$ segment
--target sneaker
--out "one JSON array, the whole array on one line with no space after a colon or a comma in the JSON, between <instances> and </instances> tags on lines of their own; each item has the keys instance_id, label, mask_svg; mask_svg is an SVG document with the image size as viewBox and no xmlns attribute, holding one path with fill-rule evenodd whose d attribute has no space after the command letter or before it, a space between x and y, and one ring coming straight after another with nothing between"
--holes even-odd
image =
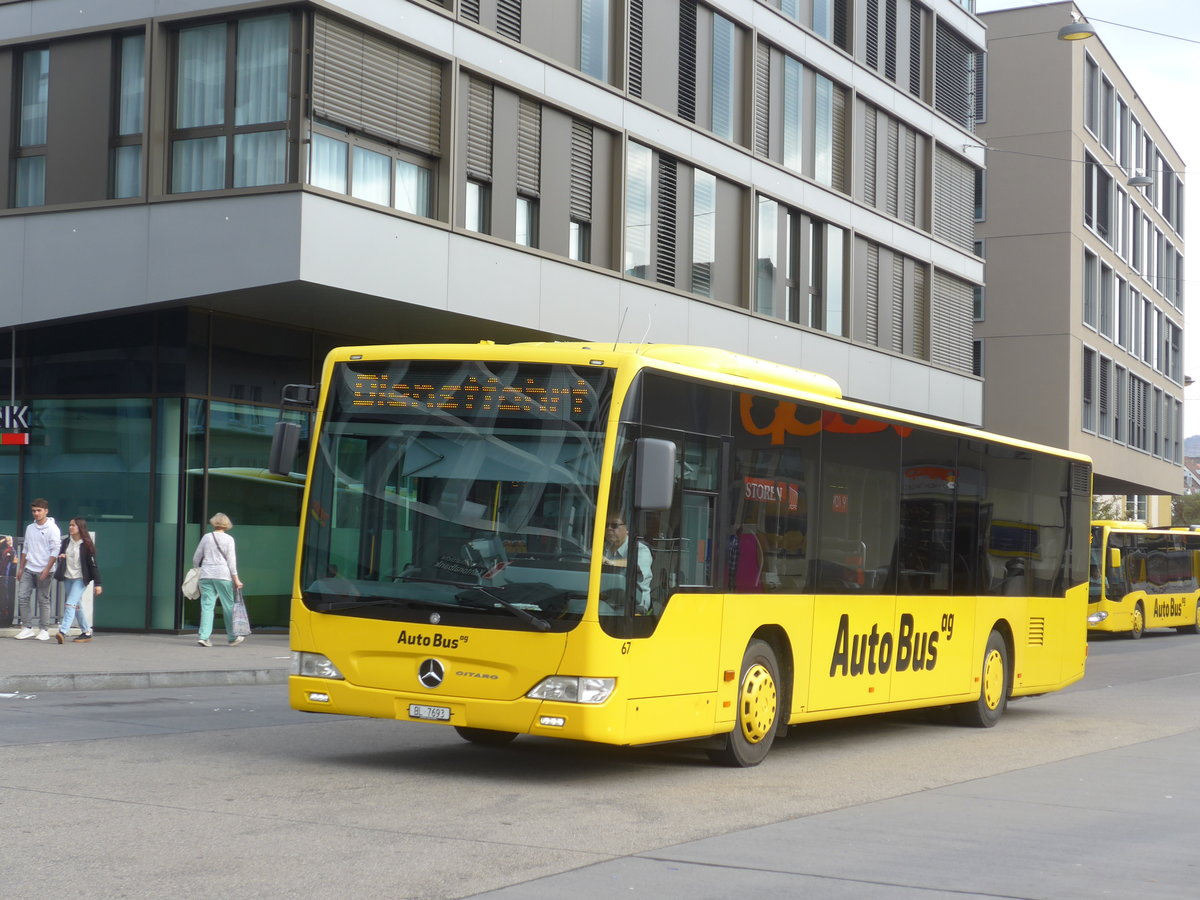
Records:
<instances>
[{"instance_id":1,"label":"sneaker","mask_svg":"<svg viewBox=\"0 0 1200 900\"><path fill-rule=\"evenodd\" d=\"M32 628L26 625L15 637L16 639L21 640L27 639L34 636L37 632Z\"/></svg>"},{"instance_id":2,"label":"sneaker","mask_svg":"<svg viewBox=\"0 0 1200 900\"><path fill-rule=\"evenodd\" d=\"M212 644L210 640L200 639L196 642L201 646L206 647L212 647Z\"/></svg>"},{"instance_id":3,"label":"sneaker","mask_svg":"<svg viewBox=\"0 0 1200 900\"><path fill-rule=\"evenodd\" d=\"M63 632L59 631L55 633L55 638L58 644L64 644L64 636Z\"/></svg>"},{"instance_id":4,"label":"sneaker","mask_svg":"<svg viewBox=\"0 0 1200 900\"><path fill-rule=\"evenodd\" d=\"M36 634L36 639L40 641L48 641L50 638L49 631L43 628Z\"/></svg>"},{"instance_id":5,"label":"sneaker","mask_svg":"<svg viewBox=\"0 0 1200 900\"><path fill-rule=\"evenodd\" d=\"M245 636L240 635L235 637L229 641L229 645L232 646L242 643L245 639Z\"/></svg>"},{"instance_id":6,"label":"sneaker","mask_svg":"<svg viewBox=\"0 0 1200 900\"><path fill-rule=\"evenodd\" d=\"M87 633L82 633L72 640L74 642L89 642L93 639L93 635L92 631Z\"/></svg>"}]
</instances>

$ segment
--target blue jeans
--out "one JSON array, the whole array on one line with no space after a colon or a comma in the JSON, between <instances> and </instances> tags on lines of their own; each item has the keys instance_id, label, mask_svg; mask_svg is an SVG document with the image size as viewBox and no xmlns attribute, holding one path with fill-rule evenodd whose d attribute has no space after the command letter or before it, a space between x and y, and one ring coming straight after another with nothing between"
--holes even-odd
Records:
<instances>
[{"instance_id":1,"label":"blue jeans","mask_svg":"<svg viewBox=\"0 0 1200 900\"><path fill-rule=\"evenodd\" d=\"M74 621L78 624L82 634L88 634L91 630L84 610L81 603L83 594L86 586L82 578L72 579L64 579L64 583L67 588L67 596L65 601L63 617L58 630L63 634L68 634Z\"/></svg>"},{"instance_id":2,"label":"blue jeans","mask_svg":"<svg viewBox=\"0 0 1200 900\"><path fill-rule=\"evenodd\" d=\"M220 600L222 606L225 624L229 640L233 641L233 615L234 593L233 582L229 580L201 578L200 583L201 594L200 599L200 620L198 636L200 640L209 640L212 632L216 600Z\"/></svg>"}]
</instances>

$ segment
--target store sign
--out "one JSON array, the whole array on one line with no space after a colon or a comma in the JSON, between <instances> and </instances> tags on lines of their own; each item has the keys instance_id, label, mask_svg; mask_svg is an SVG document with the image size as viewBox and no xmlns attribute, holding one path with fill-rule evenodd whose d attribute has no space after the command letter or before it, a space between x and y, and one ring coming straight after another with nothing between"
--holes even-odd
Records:
<instances>
[{"instance_id":1,"label":"store sign","mask_svg":"<svg viewBox=\"0 0 1200 900\"><path fill-rule=\"evenodd\" d=\"M0 434L0 445L27 445L29 441L29 436L27 432L29 425L29 406L0 406L0 429L20 430L27 433Z\"/></svg>"}]
</instances>

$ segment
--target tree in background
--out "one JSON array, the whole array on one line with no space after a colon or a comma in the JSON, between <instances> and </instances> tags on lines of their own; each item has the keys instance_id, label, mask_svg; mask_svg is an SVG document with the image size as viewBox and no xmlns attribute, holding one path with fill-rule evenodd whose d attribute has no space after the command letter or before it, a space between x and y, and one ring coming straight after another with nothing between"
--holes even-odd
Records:
<instances>
[{"instance_id":1,"label":"tree in background","mask_svg":"<svg viewBox=\"0 0 1200 900\"><path fill-rule=\"evenodd\" d=\"M1196 524L1200 525L1200 494L1175 495L1172 500L1172 526L1182 526Z\"/></svg>"}]
</instances>

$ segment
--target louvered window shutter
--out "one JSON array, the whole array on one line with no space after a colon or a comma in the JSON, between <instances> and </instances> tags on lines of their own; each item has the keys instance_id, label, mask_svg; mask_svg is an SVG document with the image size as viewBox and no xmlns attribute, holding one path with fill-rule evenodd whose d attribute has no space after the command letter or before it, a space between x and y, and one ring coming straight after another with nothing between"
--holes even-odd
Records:
<instances>
[{"instance_id":1,"label":"louvered window shutter","mask_svg":"<svg viewBox=\"0 0 1200 900\"><path fill-rule=\"evenodd\" d=\"M936 36L935 77L935 108L966 128L973 128L974 112L974 74L973 70L974 52L964 39L939 20Z\"/></svg>"},{"instance_id":2,"label":"louvered window shutter","mask_svg":"<svg viewBox=\"0 0 1200 900\"><path fill-rule=\"evenodd\" d=\"M872 69L878 69L878 27L879 23L878 0L866 0L865 43L865 53L867 66Z\"/></svg>"},{"instance_id":3,"label":"louvered window shutter","mask_svg":"<svg viewBox=\"0 0 1200 900\"><path fill-rule=\"evenodd\" d=\"M644 19L643 0L630 0L629 13L630 20L629 29L629 70L628 75L629 83L628 87L630 95L637 98L642 97L643 43Z\"/></svg>"},{"instance_id":4,"label":"louvered window shutter","mask_svg":"<svg viewBox=\"0 0 1200 900\"><path fill-rule=\"evenodd\" d=\"M915 265L914 270L914 280L912 313L913 355L918 358L929 359L929 301L927 287L927 268L923 265Z\"/></svg>"},{"instance_id":5,"label":"louvered window shutter","mask_svg":"<svg viewBox=\"0 0 1200 900\"><path fill-rule=\"evenodd\" d=\"M968 283L939 271L934 274L934 287L932 304L931 362L966 372L971 372L972 356L971 350L972 334L971 318L972 296L971 287Z\"/></svg>"},{"instance_id":6,"label":"louvered window shutter","mask_svg":"<svg viewBox=\"0 0 1200 900\"><path fill-rule=\"evenodd\" d=\"M842 191L846 191L846 125L847 91L835 83L832 87L832 140L831 144L832 164L832 172L831 187Z\"/></svg>"},{"instance_id":7,"label":"louvered window shutter","mask_svg":"<svg viewBox=\"0 0 1200 900\"><path fill-rule=\"evenodd\" d=\"M899 122L889 116L887 120L887 137L886 184L885 211L890 215L898 217L899 213L898 205L899 199Z\"/></svg>"},{"instance_id":8,"label":"louvered window shutter","mask_svg":"<svg viewBox=\"0 0 1200 900\"><path fill-rule=\"evenodd\" d=\"M910 129L905 128L903 154L904 160L902 220L910 224L916 224L918 174L917 169L917 143L919 139L918 135Z\"/></svg>"},{"instance_id":9,"label":"louvered window shutter","mask_svg":"<svg viewBox=\"0 0 1200 900\"><path fill-rule=\"evenodd\" d=\"M923 8L914 3L910 9L909 62L909 93L922 98L923 45L922 41L923 21L925 13Z\"/></svg>"},{"instance_id":10,"label":"louvered window shutter","mask_svg":"<svg viewBox=\"0 0 1200 900\"><path fill-rule=\"evenodd\" d=\"M460 12L463 19L478 24L480 21L480 0L460 0Z\"/></svg>"},{"instance_id":11,"label":"louvered window shutter","mask_svg":"<svg viewBox=\"0 0 1200 900\"><path fill-rule=\"evenodd\" d=\"M897 76L897 0L886 0L885 11L885 34L884 76L889 80L895 83Z\"/></svg>"},{"instance_id":12,"label":"louvered window shutter","mask_svg":"<svg viewBox=\"0 0 1200 900\"><path fill-rule=\"evenodd\" d=\"M658 160L657 227L655 238L656 260L656 280L665 285L674 286L676 281L677 193L678 163L670 157L660 156Z\"/></svg>"},{"instance_id":13,"label":"louvered window shutter","mask_svg":"<svg viewBox=\"0 0 1200 900\"><path fill-rule=\"evenodd\" d=\"M879 114L875 107L864 104L863 128L864 138L863 201L868 205L873 207L877 205L877 162L878 157L877 138L877 122Z\"/></svg>"},{"instance_id":14,"label":"louvered window shutter","mask_svg":"<svg viewBox=\"0 0 1200 900\"><path fill-rule=\"evenodd\" d=\"M590 124L577 120L572 121L570 180L570 214L572 218L585 222L590 222L592 217L593 130Z\"/></svg>"},{"instance_id":15,"label":"louvered window shutter","mask_svg":"<svg viewBox=\"0 0 1200 900\"><path fill-rule=\"evenodd\" d=\"M879 342L879 246L873 243L866 241L866 340L873 345L878 346Z\"/></svg>"},{"instance_id":16,"label":"louvered window shutter","mask_svg":"<svg viewBox=\"0 0 1200 900\"><path fill-rule=\"evenodd\" d=\"M696 122L696 88L697 30L697 6L695 0L681 0L679 8L679 41L678 64L679 71L678 88L678 115L687 121Z\"/></svg>"},{"instance_id":17,"label":"louvered window shutter","mask_svg":"<svg viewBox=\"0 0 1200 900\"><path fill-rule=\"evenodd\" d=\"M934 178L934 234L970 252L974 250L974 169L970 164L939 146L936 152Z\"/></svg>"},{"instance_id":18,"label":"louvered window shutter","mask_svg":"<svg viewBox=\"0 0 1200 900\"><path fill-rule=\"evenodd\" d=\"M519 190L536 196L540 191L541 118L541 105L522 96L519 102L517 160L517 186Z\"/></svg>"},{"instance_id":19,"label":"louvered window shutter","mask_svg":"<svg viewBox=\"0 0 1200 900\"><path fill-rule=\"evenodd\" d=\"M905 299L904 288L906 261L902 255L893 253L892 278L892 323L891 349L896 352L904 353L905 310Z\"/></svg>"},{"instance_id":20,"label":"louvered window shutter","mask_svg":"<svg viewBox=\"0 0 1200 900\"><path fill-rule=\"evenodd\" d=\"M755 77L755 151L763 157L769 157L770 153L770 68L771 50L770 45L760 41L757 47Z\"/></svg>"},{"instance_id":21,"label":"louvered window shutter","mask_svg":"<svg viewBox=\"0 0 1200 900\"><path fill-rule=\"evenodd\" d=\"M521 0L497 0L497 33L520 43L522 36L522 7Z\"/></svg>"},{"instance_id":22,"label":"louvered window shutter","mask_svg":"<svg viewBox=\"0 0 1200 900\"><path fill-rule=\"evenodd\" d=\"M318 15L314 23L313 115L434 156L440 151L441 64L434 60L364 33L338 20Z\"/></svg>"},{"instance_id":23,"label":"louvered window shutter","mask_svg":"<svg viewBox=\"0 0 1200 900\"><path fill-rule=\"evenodd\" d=\"M469 81L467 120L467 146L466 150L468 175L485 180L490 180L492 175L493 92L493 84L472 77Z\"/></svg>"}]
</instances>

